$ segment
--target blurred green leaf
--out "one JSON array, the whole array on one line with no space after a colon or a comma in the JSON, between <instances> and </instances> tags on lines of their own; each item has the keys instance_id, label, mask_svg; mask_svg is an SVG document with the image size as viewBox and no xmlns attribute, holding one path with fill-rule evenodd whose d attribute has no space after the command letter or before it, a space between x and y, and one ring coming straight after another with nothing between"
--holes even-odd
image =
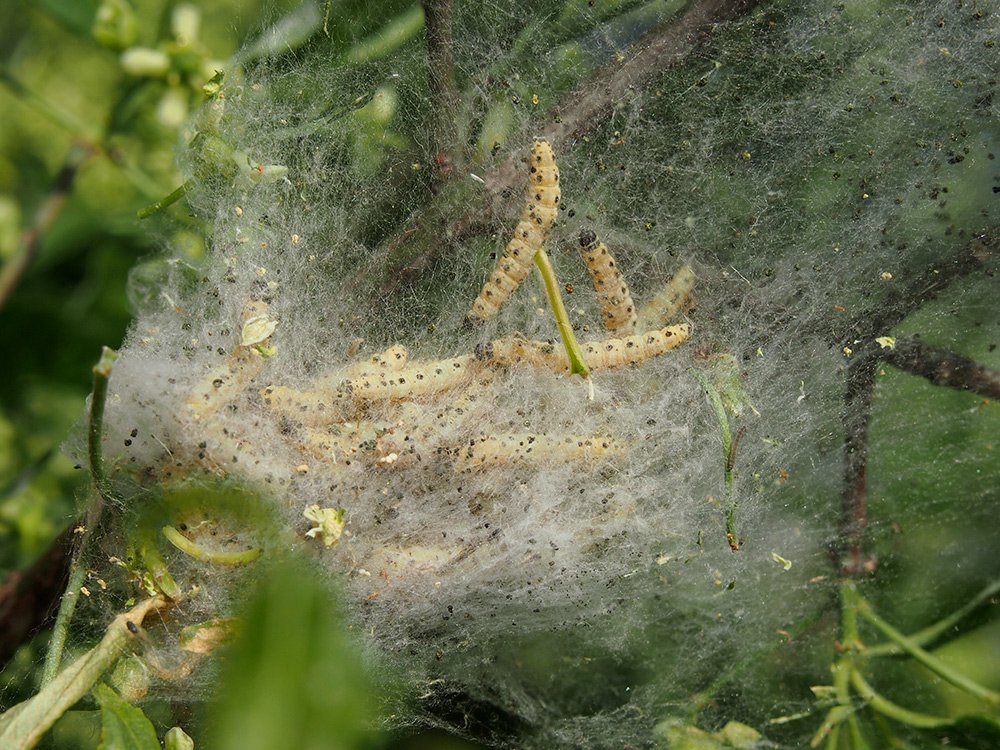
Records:
<instances>
[{"instance_id":1,"label":"blurred green leaf","mask_svg":"<svg viewBox=\"0 0 1000 750\"><path fill-rule=\"evenodd\" d=\"M221 702L209 717L211 740L205 745L220 750L268 750L285 747L301 750L369 747L373 736L369 724L374 714L369 685L357 649L328 587L317 580L316 573L301 563L282 562L268 572L241 615L245 627L227 655L218 693Z\"/></svg>"},{"instance_id":2,"label":"blurred green leaf","mask_svg":"<svg viewBox=\"0 0 1000 750\"><path fill-rule=\"evenodd\" d=\"M66 2L62 0L38 0L37 5L53 18L65 25L68 29L85 37L90 36L91 26L97 10L98 4L97 0L74 0L74 2Z\"/></svg>"},{"instance_id":3,"label":"blurred green leaf","mask_svg":"<svg viewBox=\"0 0 1000 750\"><path fill-rule=\"evenodd\" d=\"M159 750L160 746L153 726L142 710L129 704L107 685L99 682L94 687L93 694L101 708L102 732L102 740L99 750Z\"/></svg>"}]
</instances>

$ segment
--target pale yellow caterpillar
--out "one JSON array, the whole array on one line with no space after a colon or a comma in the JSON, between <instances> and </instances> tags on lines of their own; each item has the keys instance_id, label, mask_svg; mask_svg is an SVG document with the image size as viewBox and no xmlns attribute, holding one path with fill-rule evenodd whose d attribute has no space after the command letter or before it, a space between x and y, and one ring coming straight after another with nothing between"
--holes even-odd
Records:
<instances>
[{"instance_id":1,"label":"pale yellow caterpillar","mask_svg":"<svg viewBox=\"0 0 1000 750\"><path fill-rule=\"evenodd\" d=\"M305 428L301 434L301 447L315 458L321 460L328 460L334 463L345 463L359 454L366 448L371 449L376 444L380 431L374 423L364 422L360 423L345 423L333 426L329 429Z\"/></svg>"},{"instance_id":2,"label":"pale yellow caterpillar","mask_svg":"<svg viewBox=\"0 0 1000 750\"><path fill-rule=\"evenodd\" d=\"M331 389L317 388L298 389L279 385L270 385L260 391L264 403L273 411L286 417L291 420L307 426L318 426L342 421L354 411L354 402L349 391L335 388Z\"/></svg>"},{"instance_id":3,"label":"pale yellow caterpillar","mask_svg":"<svg viewBox=\"0 0 1000 750\"><path fill-rule=\"evenodd\" d=\"M447 391L466 381L477 363L477 359L469 354L448 359L411 364L396 371L375 370L365 372L340 384L338 390L350 393L355 402L392 401Z\"/></svg>"},{"instance_id":4,"label":"pale yellow caterpillar","mask_svg":"<svg viewBox=\"0 0 1000 750\"><path fill-rule=\"evenodd\" d=\"M459 450L455 460L455 471L484 467L493 467L515 463L541 464L556 461L584 461L589 463L624 456L624 444L608 436L593 436L587 437L559 434L555 435L545 434L515 433L499 436L483 436L473 439Z\"/></svg>"},{"instance_id":5,"label":"pale yellow caterpillar","mask_svg":"<svg viewBox=\"0 0 1000 750\"><path fill-rule=\"evenodd\" d=\"M621 338L614 338L596 342L589 342L582 345L585 359L592 370L597 370L629 365L634 366L647 360L661 355L683 343L689 337L690 329L689 324L678 324Z\"/></svg>"},{"instance_id":6,"label":"pale yellow caterpillar","mask_svg":"<svg viewBox=\"0 0 1000 750\"><path fill-rule=\"evenodd\" d=\"M605 243L601 241L593 231L583 230L579 239L581 256L591 276L601 312L602 323L609 332L626 335L634 334L637 317L634 304L625 281Z\"/></svg>"},{"instance_id":7,"label":"pale yellow caterpillar","mask_svg":"<svg viewBox=\"0 0 1000 750\"><path fill-rule=\"evenodd\" d=\"M405 367L408 361L408 350L401 344L397 343L382 352L371 356L368 360L350 365L343 373L340 379L350 379L372 370L397 371Z\"/></svg>"},{"instance_id":8,"label":"pale yellow caterpillar","mask_svg":"<svg viewBox=\"0 0 1000 750\"><path fill-rule=\"evenodd\" d=\"M695 279L693 271L689 265L683 265L671 278L657 294L640 308L637 314L638 324L643 327L660 325L668 321L686 308L691 297Z\"/></svg>"},{"instance_id":9,"label":"pale yellow caterpillar","mask_svg":"<svg viewBox=\"0 0 1000 750\"><path fill-rule=\"evenodd\" d=\"M543 246L549 231L556 219L560 197L559 172L551 146L546 141L536 141L531 149L528 200L512 236L490 277L484 285L466 318L471 324L477 324L492 318L510 297L530 271L535 253Z\"/></svg>"},{"instance_id":10,"label":"pale yellow caterpillar","mask_svg":"<svg viewBox=\"0 0 1000 750\"><path fill-rule=\"evenodd\" d=\"M649 359L659 356L681 344L688 338L690 331L689 324L679 324L620 338L613 338L580 344L586 362L592 371L639 364ZM561 373L568 370L568 361L565 351L562 347L549 342L536 341L513 337L495 340L487 345L477 349L477 357L491 364L504 367L524 363Z\"/></svg>"},{"instance_id":11,"label":"pale yellow caterpillar","mask_svg":"<svg viewBox=\"0 0 1000 750\"><path fill-rule=\"evenodd\" d=\"M307 426L317 426L342 421L366 405L375 402L389 402L447 391L465 382L479 363L473 355L466 355L448 359L414 363L398 369L384 369L377 365L373 368L356 371L352 378L325 377L311 388L299 389L272 384L261 391L262 399L271 409Z\"/></svg>"}]
</instances>

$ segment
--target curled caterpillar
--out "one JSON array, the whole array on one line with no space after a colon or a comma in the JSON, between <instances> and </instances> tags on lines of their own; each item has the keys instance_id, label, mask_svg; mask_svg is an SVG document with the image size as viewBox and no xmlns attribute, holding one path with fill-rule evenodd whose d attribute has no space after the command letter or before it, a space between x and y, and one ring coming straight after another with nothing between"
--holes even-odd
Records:
<instances>
[{"instance_id":1,"label":"curled caterpillar","mask_svg":"<svg viewBox=\"0 0 1000 750\"><path fill-rule=\"evenodd\" d=\"M529 273L534 255L547 239L548 233L556 219L560 197L559 172L551 146L546 141L536 141L531 149L528 200L512 236L490 277L484 285L466 317L468 323L477 324L493 318Z\"/></svg>"},{"instance_id":2,"label":"curled caterpillar","mask_svg":"<svg viewBox=\"0 0 1000 750\"><path fill-rule=\"evenodd\" d=\"M556 460L593 462L623 456L625 445L609 436L595 436L585 437L561 434L553 435L545 434L515 433L499 436L483 436L470 440L468 444L460 449L455 461L455 470L460 471L473 468L490 467L514 463L542 464Z\"/></svg>"},{"instance_id":3,"label":"curled caterpillar","mask_svg":"<svg viewBox=\"0 0 1000 750\"><path fill-rule=\"evenodd\" d=\"M628 335L634 334L637 317L634 304L625 281L605 243L601 241L593 231L585 230L580 235L580 253L587 268L590 273L600 308L602 321L606 330L613 333Z\"/></svg>"},{"instance_id":4,"label":"curled caterpillar","mask_svg":"<svg viewBox=\"0 0 1000 750\"><path fill-rule=\"evenodd\" d=\"M689 265L683 265L671 278L657 294L640 308L637 314L639 325L644 327L660 325L674 317L677 313L685 309L690 301L695 279L694 273Z\"/></svg>"},{"instance_id":5,"label":"curled caterpillar","mask_svg":"<svg viewBox=\"0 0 1000 750\"><path fill-rule=\"evenodd\" d=\"M663 354L684 342L690 334L689 324L678 324L621 338L611 338L600 341L588 342L581 345L584 356L591 370L599 370L638 364ZM477 348L476 357L493 365L503 367L524 363L537 367L542 367L561 373L568 370L568 360L564 349L550 342L535 341L516 337L510 337L495 340L484 346Z\"/></svg>"}]
</instances>

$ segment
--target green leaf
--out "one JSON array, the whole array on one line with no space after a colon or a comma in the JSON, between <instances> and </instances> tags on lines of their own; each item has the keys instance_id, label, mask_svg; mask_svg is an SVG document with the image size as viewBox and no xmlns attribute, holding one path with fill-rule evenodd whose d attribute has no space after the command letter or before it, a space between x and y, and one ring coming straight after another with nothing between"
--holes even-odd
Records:
<instances>
[{"instance_id":1,"label":"green leaf","mask_svg":"<svg viewBox=\"0 0 1000 750\"><path fill-rule=\"evenodd\" d=\"M164 750L194 750L195 744L191 737L186 734L180 727L176 726L167 731L164 737Z\"/></svg>"},{"instance_id":2,"label":"green leaf","mask_svg":"<svg viewBox=\"0 0 1000 750\"><path fill-rule=\"evenodd\" d=\"M204 745L219 750L267 750L284 747L306 750L324 748L343 750L370 745L369 718L373 716L369 682L361 664L359 647L347 633L348 626L335 605L334 594L306 565L284 562L269 570L241 614L242 630L227 653L217 695L220 701L207 724L214 734Z\"/></svg>"},{"instance_id":3,"label":"green leaf","mask_svg":"<svg viewBox=\"0 0 1000 750\"><path fill-rule=\"evenodd\" d=\"M127 703L111 688L99 681L91 691L101 708L102 738L99 750L160 750L160 745L153 726L142 710Z\"/></svg>"}]
</instances>

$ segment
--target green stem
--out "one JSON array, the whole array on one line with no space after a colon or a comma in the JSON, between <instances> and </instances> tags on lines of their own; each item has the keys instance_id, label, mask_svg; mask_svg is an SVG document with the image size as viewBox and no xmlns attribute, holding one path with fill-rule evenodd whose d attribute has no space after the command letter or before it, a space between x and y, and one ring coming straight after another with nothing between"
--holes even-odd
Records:
<instances>
[{"instance_id":1,"label":"green stem","mask_svg":"<svg viewBox=\"0 0 1000 750\"><path fill-rule=\"evenodd\" d=\"M853 670L851 677L851 684L872 709L888 717L917 728L934 728L948 725L953 723L952 719L915 712L898 705L878 694L870 684L866 682L858 670Z\"/></svg>"},{"instance_id":2,"label":"green stem","mask_svg":"<svg viewBox=\"0 0 1000 750\"><path fill-rule=\"evenodd\" d=\"M102 498L111 499L110 490L104 469L102 451L103 421L109 380L113 364L118 356L116 352L108 347L103 347L100 361L93 367L93 381L88 430L88 452L91 474L96 487Z\"/></svg>"},{"instance_id":3,"label":"green stem","mask_svg":"<svg viewBox=\"0 0 1000 750\"><path fill-rule=\"evenodd\" d=\"M141 209L137 213L138 218L143 219L147 218L161 211L176 202L185 195L191 185L191 180L186 181L168 195L152 204Z\"/></svg>"},{"instance_id":4,"label":"green stem","mask_svg":"<svg viewBox=\"0 0 1000 750\"><path fill-rule=\"evenodd\" d=\"M240 565L249 563L257 559L261 553L261 548L252 548L241 552L227 553L210 551L205 549L183 535L170 525L162 527L162 532L169 542L178 549L191 557L200 561L222 565Z\"/></svg>"},{"instance_id":5,"label":"green stem","mask_svg":"<svg viewBox=\"0 0 1000 750\"><path fill-rule=\"evenodd\" d=\"M935 623L908 636L911 642L922 647L934 641L944 633L951 631L960 621L984 603L988 601L1000 591L1000 578L990 583L971 600L954 612ZM904 650L897 644L892 642L888 642L865 648L863 655L867 658L881 656L893 656L903 654Z\"/></svg>"},{"instance_id":6,"label":"green stem","mask_svg":"<svg viewBox=\"0 0 1000 750\"><path fill-rule=\"evenodd\" d=\"M552 264L544 250L540 247L533 258L542 277L548 298L567 353L570 374L578 374L585 378L589 378L589 370L584 359L582 351L573 333L561 294Z\"/></svg>"},{"instance_id":7,"label":"green stem","mask_svg":"<svg viewBox=\"0 0 1000 750\"><path fill-rule=\"evenodd\" d=\"M946 664L938 658L928 652L876 614L868 602L859 598L858 610L862 617L883 633L888 638L921 664L945 680L994 706L1000 705L1000 694L981 685Z\"/></svg>"},{"instance_id":8,"label":"green stem","mask_svg":"<svg viewBox=\"0 0 1000 750\"><path fill-rule=\"evenodd\" d=\"M138 628L149 613L164 606L165 602L161 597L145 600L113 620L102 639L95 647L66 667L55 678L44 685L37 695L0 715L0 746L14 750L27 750L35 746L56 720L90 690L94 684L134 642Z\"/></svg>"},{"instance_id":9,"label":"green stem","mask_svg":"<svg viewBox=\"0 0 1000 750\"><path fill-rule=\"evenodd\" d=\"M853 719L856 709L851 700L850 685L852 676L856 671L854 663L855 651L859 636L857 614L857 604L859 596L853 581L845 580L840 585L841 611L841 645L844 653L832 664L833 685L838 704L830 710L811 742L811 747L816 747L826 738L827 748L836 748L839 741L840 728L843 723ZM848 725L852 735L856 732L860 733L860 727Z\"/></svg>"},{"instance_id":10,"label":"green stem","mask_svg":"<svg viewBox=\"0 0 1000 750\"><path fill-rule=\"evenodd\" d=\"M726 536L730 547L734 552L738 551L740 543L737 534L735 518L736 518L737 502L735 495L733 468L734 460L734 443L730 424L723 400L717 388L706 377L694 370L689 370L703 387L719 423L723 448L725 493L727 504L726 527Z\"/></svg>"},{"instance_id":11,"label":"green stem","mask_svg":"<svg viewBox=\"0 0 1000 750\"><path fill-rule=\"evenodd\" d=\"M54 680L59 670L70 623L74 614L85 578L91 547L99 529L105 501L112 498L104 471L102 453L103 418L111 367L118 355L108 347L104 347L99 361L93 368L93 381L88 430L88 452L91 474L96 492L91 492L82 536L71 564L67 587L60 604L41 678L41 686L46 686Z\"/></svg>"}]
</instances>

